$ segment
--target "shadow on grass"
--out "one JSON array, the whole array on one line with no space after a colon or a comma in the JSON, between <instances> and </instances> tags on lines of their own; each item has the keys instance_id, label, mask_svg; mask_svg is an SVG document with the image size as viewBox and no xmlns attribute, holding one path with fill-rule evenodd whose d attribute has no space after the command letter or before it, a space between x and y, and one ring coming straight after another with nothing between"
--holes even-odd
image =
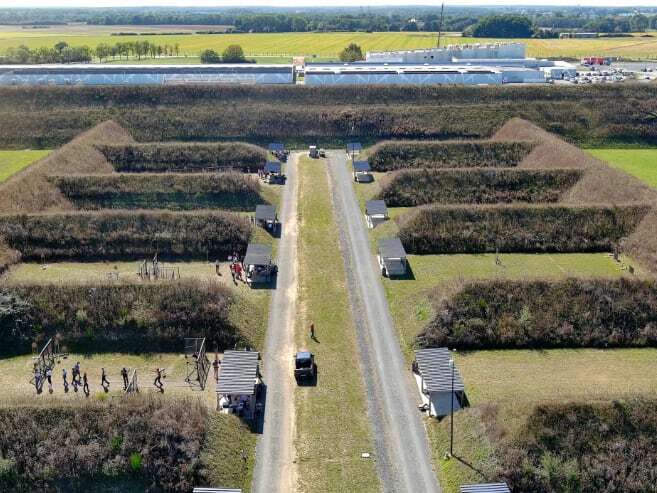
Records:
<instances>
[{"instance_id":1,"label":"shadow on grass","mask_svg":"<svg viewBox=\"0 0 657 493\"><path fill-rule=\"evenodd\" d=\"M453 454L452 458L458 461L465 466L471 470L475 472L484 480L489 480L489 479L484 473L484 472L474 466L463 458L458 456L459 455Z\"/></svg>"},{"instance_id":2,"label":"shadow on grass","mask_svg":"<svg viewBox=\"0 0 657 493\"><path fill-rule=\"evenodd\" d=\"M389 279L393 281L396 280L414 280L416 279L411 265L409 261L407 264L405 275L389 276Z\"/></svg>"}]
</instances>

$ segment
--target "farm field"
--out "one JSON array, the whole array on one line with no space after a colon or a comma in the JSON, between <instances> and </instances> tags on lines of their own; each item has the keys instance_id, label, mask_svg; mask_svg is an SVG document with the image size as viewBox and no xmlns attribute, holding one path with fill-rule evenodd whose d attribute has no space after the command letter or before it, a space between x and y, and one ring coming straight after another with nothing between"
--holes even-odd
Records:
<instances>
[{"instance_id":1,"label":"farm field","mask_svg":"<svg viewBox=\"0 0 657 493\"><path fill-rule=\"evenodd\" d=\"M299 387L296 392L298 476L300 480L300 491L323 491L330 492L353 491L369 492L378 490L376 473L373 459L361 459L360 453L373 450L373 442L366 412L363 381L356 351L355 329L351 319L346 289L346 279L337 234L337 228L331 206L324 161L301 158L299 165L299 215L300 219L299 242L299 316L296 331L296 341L300 349L306 348L315 354L318 367L318 386ZM317 336L316 342L309 338L309 323L314 323Z\"/></svg>"},{"instance_id":2,"label":"farm field","mask_svg":"<svg viewBox=\"0 0 657 493\"><path fill-rule=\"evenodd\" d=\"M28 166L34 162L48 155L52 151L48 150L0 150L0 183L4 182L10 177Z\"/></svg>"},{"instance_id":3,"label":"farm field","mask_svg":"<svg viewBox=\"0 0 657 493\"><path fill-rule=\"evenodd\" d=\"M437 33L378 32L374 33L355 32L335 33L310 33L269 33L168 35L158 34L146 36L149 41L156 44L179 45L181 55L196 56L205 49L213 49L221 51L230 44L240 44L248 57L270 55L281 57L304 56L316 56L322 58L335 58L344 47L352 42L360 45L364 51L377 51L430 48L436 45ZM657 46L657 38L635 36L624 38L579 39L521 39L513 40L527 44L529 57L548 57L578 58L589 55L602 55L636 59L654 59ZM52 45L61 39L73 46L87 45L93 47L101 43L113 43L125 41L135 41L139 36L112 36L108 33L124 31L121 26L112 26L110 31L98 29L94 26L87 26L88 29L53 29L45 33L22 30L0 30L0 54L8 48L23 44L31 48ZM443 38L445 44L482 43L492 42L497 40L482 38L465 38L456 33ZM174 32L182 30L181 26L161 26L151 32ZM133 31L146 32L146 27L133 26Z\"/></svg>"},{"instance_id":4,"label":"farm field","mask_svg":"<svg viewBox=\"0 0 657 493\"><path fill-rule=\"evenodd\" d=\"M580 402L605 402L616 399L626 399L640 395L654 398L657 394L657 382L652 377L657 369L657 349L617 349L611 350L579 349L538 351L520 350L456 352L454 358L464 380L471 407L455 414L454 452L457 459L445 461L442 454L449 449L449 418L440 421L433 419L427 420L429 439L445 493L457 493L459 484L480 481L492 477L497 466L493 453L517 436L518 430L537 405L575 401Z\"/></svg>"},{"instance_id":5,"label":"farm field","mask_svg":"<svg viewBox=\"0 0 657 493\"><path fill-rule=\"evenodd\" d=\"M628 149L603 148L599 149L589 149L588 152L595 157L605 161L612 166L622 170L638 178L654 188L657 188L657 149Z\"/></svg>"}]
</instances>

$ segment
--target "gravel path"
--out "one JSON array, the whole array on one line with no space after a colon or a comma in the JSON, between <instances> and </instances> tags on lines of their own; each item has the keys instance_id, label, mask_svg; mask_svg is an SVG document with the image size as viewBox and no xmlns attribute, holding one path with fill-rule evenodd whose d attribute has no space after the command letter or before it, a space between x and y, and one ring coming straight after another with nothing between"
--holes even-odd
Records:
<instances>
[{"instance_id":1,"label":"gravel path","mask_svg":"<svg viewBox=\"0 0 657 493\"><path fill-rule=\"evenodd\" d=\"M296 476L294 464L294 425L295 421L293 365L294 336L297 290L297 241L298 233L297 210L297 180L296 171L298 160L298 154L291 154L285 168L287 179L284 188L279 216L282 224L282 233L278 248L278 273L276 290L272 293L263 360L263 380L267 386L263 433L258 441L252 491L256 493L288 493L296 490Z\"/></svg>"},{"instance_id":2,"label":"gravel path","mask_svg":"<svg viewBox=\"0 0 657 493\"><path fill-rule=\"evenodd\" d=\"M360 210L352 184L353 179L346 166L347 155L342 151L333 151L328 154L329 172L334 203L348 278L350 296L354 318L357 327L359 347L365 378L369 412L373 425L377 449L377 461L384 491L388 492L437 493L441 491L432 467L432 462L425 430L418 410L419 396L411 379L410 371L403 358L383 288L377 263L371 249L363 214Z\"/></svg>"}]
</instances>

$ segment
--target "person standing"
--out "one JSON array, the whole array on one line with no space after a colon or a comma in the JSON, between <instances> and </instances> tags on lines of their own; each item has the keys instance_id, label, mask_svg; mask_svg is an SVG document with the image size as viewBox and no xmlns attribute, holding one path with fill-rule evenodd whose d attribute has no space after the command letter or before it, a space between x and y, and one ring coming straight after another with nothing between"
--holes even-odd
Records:
<instances>
[{"instance_id":1,"label":"person standing","mask_svg":"<svg viewBox=\"0 0 657 493\"><path fill-rule=\"evenodd\" d=\"M128 387L129 383L128 376L128 372L126 368L124 366L121 371L122 379L123 379L124 391L126 391Z\"/></svg>"},{"instance_id":2,"label":"person standing","mask_svg":"<svg viewBox=\"0 0 657 493\"><path fill-rule=\"evenodd\" d=\"M69 385L67 379L67 372L66 368L63 368L62 371L62 376L64 389L65 393L68 393Z\"/></svg>"},{"instance_id":3,"label":"person standing","mask_svg":"<svg viewBox=\"0 0 657 493\"><path fill-rule=\"evenodd\" d=\"M160 368L156 368L155 373L156 373L156 377L154 381L154 386L155 386L161 391L159 392L163 392L163 385L161 380L162 376L162 371Z\"/></svg>"},{"instance_id":4,"label":"person standing","mask_svg":"<svg viewBox=\"0 0 657 493\"><path fill-rule=\"evenodd\" d=\"M104 368L101 368L101 385L107 393L109 390L110 383L108 379L107 378L106 372Z\"/></svg>"},{"instance_id":5,"label":"person standing","mask_svg":"<svg viewBox=\"0 0 657 493\"><path fill-rule=\"evenodd\" d=\"M41 392L41 374L38 367L36 363L34 365L34 377L35 387L38 394Z\"/></svg>"},{"instance_id":6,"label":"person standing","mask_svg":"<svg viewBox=\"0 0 657 493\"><path fill-rule=\"evenodd\" d=\"M88 398L90 391L88 383L88 379L87 374L85 371L82 378L83 382L83 391Z\"/></svg>"},{"instance_id":7,"label":"person standing","mask_svg":"<svg viewBox=\"0 0 657 493\"><path fill-rule=\"evenodd\" d=\"M212 363L215 381L218 383L219 377L219 367L220 363L219 360L218 355L219 354L215 353L215 357L213 363Z\"/></svg>"},{"instance_id":8,"label":"person standing","mask_svg":"<svg viewBox=\"0 0 657 493\"><path fill-rule=\"evenodd\" d=\"M51 395L53 391L52 382L52 371L49 367L46 371L46 379L48 383L49 387L49 393L51 393Z\"/></svg>"}]
</instances>

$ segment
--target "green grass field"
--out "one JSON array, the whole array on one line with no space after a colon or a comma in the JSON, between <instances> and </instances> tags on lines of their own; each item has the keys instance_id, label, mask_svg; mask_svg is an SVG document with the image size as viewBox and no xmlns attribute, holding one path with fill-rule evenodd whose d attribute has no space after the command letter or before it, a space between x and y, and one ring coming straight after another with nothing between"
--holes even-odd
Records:
<instances>
[{"instance_id":1,"label":"green grass field","mask_svg":"<svg viewBox=\"0 0 657 493\"><path fill-rule=\"evenodd\" d=\"M28 166L34 162L48 155L52 151L48 150L0 150L0 183L4 182L10 177Z\"/></svg>"},{"instance_id":2,"label":"green grass field","mask_svg":"<svg viewBox=\"0 0 657 493\"><path fill-rule=\"evenodd\" d=\"M234 34L148 35L145 39L157 44L180 45L180 55L197 56L203 49L213 49L221 51L230 44L240 44L248 56L275 56L280 57L303 56L316 56L322 58L335 58L340 51L351 42L357 43L366 51L413 49L435 47L437 40L437 33L418 33L390 32L376 33L349 32L345 33L256 33ZM617 56L636 59L655 58L657 51L657 38L636 36L627 38L612 38L565 40L553 39L546 40L532 39L515 40L528 44L528 55L534 57L559 57L580 58L586 55L600 55ZM111 36L107 30L88 25L87 29L52 28L44 32L37 30L0 30L0 54L8 48L23 44L31 48L53 45L62 39L73 46L87 45L94 48L99 44L138 40L139 36ZM477 42L482 43L494 41L490 39L465 38L451 33L443 38L446 45ZM162 30L179 31L179 26L163 26ZM113 31L123 31L119 25Z\"/></svg>"},{"instance_id":3,"label":"green grass field","mask_svg":"<svg viewBox=\"0 0 657 493\"><path fill-rule=\"evenodd\" d=\"M346 287L346 279L331 202L324 160L301 158L299 165L299 292L296 342L299 348L306 348L315 354L318 367L318 383L316 387L299 387L296 392L296 444L299 488L303 492L372 492L380 490L373 459L361 459L360 453L373 451L373 442L366 411L363 381L358 361L355 329L351 319ZM318 342L310 340L308 330L311 321L315 325Z\"/></svg>"},{"instance_id":4,"label":"green grass field","mask_svg":"<svg viewBox=\"0 0 657 493\"><path fill-rule=\"evenodd\" d=\"M526 350L482 351L455 354L456 365L463 376L471 408L455 413L454 455L460 459L443 460L444 452L449 449L449 418L439 421L432 418L426 421L432 451L443 489L447 493L458 493L458 485L467 482L484 482L490 479L495 467L494 452L500 442L512 440L516 431L537 404L551 402L578 401L604 401L626 398L641 394L653 397L657 395L657 380L652 377L657 371L657 349L621 349L607 350L581 349L571 350L530 351Z\"/></svg>"},{"instance_id":5,"label":"green grass field","mask_svg":"<svg viewBox=\"0 0 657 493\"><path fill-rule=\"evenodd\" d=\"M599 149L589 149L588 152L597 158L605 161L611 165L628 173L635 176L654 188L657 188L657 149L624 149L603 148Z\"/></svg>"}]
</instances>

